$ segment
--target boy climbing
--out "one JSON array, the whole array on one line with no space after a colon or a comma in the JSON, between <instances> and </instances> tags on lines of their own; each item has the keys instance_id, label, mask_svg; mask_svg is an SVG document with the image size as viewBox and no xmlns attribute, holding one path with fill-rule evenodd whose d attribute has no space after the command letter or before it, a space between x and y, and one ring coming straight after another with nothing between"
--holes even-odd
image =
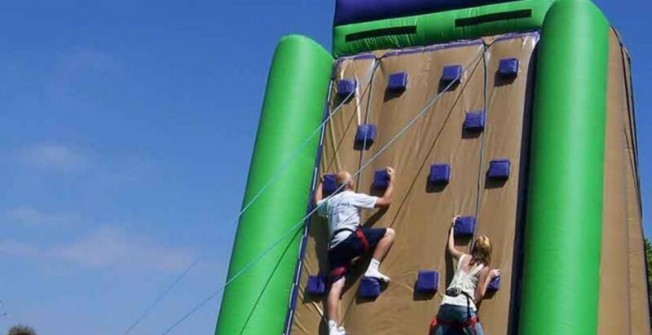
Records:
<instances>
[{"instance_id":1,"label":"boy climbing","mask_svg":"<svg viewBox=\"0 0 652 335\"><path fill-rule=\"evenodd\" d=\"M360 209L387 208L390 204L393 191L395 170L390 167L386 167L389 178L388 186L381 198L354 192L355 183L350 173L343 171L338 173L335 179L339 192L329 198L323 199L323 179L318 185L315 192L315 198L318 215L328 219L329 229L329 244L328 256L330 269L331 285L327 300L327 310L329 335L342 335L346 334L343 327L338 327L340 319L339 314L339 302L346 283L346 273L353 260L363 255L373 252L369 266L364 275L388 283L391 279L380 272L379 267L394 242L395 231L391 228L364 228L360 226Z\"/></svg>"}]
</instances>

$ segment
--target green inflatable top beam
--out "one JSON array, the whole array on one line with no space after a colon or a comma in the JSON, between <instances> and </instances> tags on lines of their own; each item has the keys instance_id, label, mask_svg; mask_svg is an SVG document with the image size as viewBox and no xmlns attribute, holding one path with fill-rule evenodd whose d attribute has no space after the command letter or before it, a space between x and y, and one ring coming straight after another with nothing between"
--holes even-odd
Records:
<instances>
[{"instance_id":1,"label":"green inflatable top beam","mask_svg":"<svg viewBox=\"0 0 652 335\"><path fill-rule=\"evenodd\" d=\"M426 45L507 33L512 33L536 30L541 28L547 12L555 0L523 0L519 1L451 11L344 25L335 27L333 33L333 55L337 57L375 50L392 48L396 49Z\"/></svg>"}]
</instances>

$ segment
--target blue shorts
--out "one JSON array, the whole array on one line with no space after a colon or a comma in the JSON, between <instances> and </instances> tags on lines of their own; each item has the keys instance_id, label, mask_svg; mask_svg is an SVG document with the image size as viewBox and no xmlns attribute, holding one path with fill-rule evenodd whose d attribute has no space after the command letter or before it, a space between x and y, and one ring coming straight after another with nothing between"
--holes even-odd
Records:
<instances>
[{"instance_id":1,"label":"blue shorts","mask_svg":"<svg viewBox=\"0 0 652 335\"><path fill-rule=\"evenodd\" d=\"M365 243L354 233L339 243L328 251L329 267L330 275L333 282L336 281L345 276L349 266L351 265L352 260L370 251L374 250L378 243L386 234L386 228L360 228L366 240L367 246L365 251Z\"/></svg>"}]
</instances>

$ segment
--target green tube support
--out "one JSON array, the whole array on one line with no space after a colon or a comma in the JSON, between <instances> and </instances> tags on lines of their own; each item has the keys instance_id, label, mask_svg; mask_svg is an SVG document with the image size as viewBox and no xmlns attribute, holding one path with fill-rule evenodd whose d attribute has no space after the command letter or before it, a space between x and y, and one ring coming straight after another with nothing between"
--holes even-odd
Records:
<instances>
[{"instance_id":1,"label":"green tube support","mask_svg":"<svg viewBox=\"0 0 652 335\"><path fill-rule=\"evenodd\" d=\"M538 61L532 132L528 209L527 213L523 286L520 314L520 334L593 335L597 333L598 302L602 227L604 161L609 24L598 8L589 0L561 0L552 6L544 21Z\"/></svg>"},{"instance_id":2,"label":"green tube support","mask_svg":"<svg viewBox=\"0 0 652 335\"><path fill-rule=\"evenodd\" d=\"M302 227L297 225L305 215L320 136L314 136L297 155L296 151L321 123L329 85L333 61L329 52L312 40L301 36L287 36L280 41L275 52L270 72L243 204L249 203L269 180L291 160L289 165L241 217L235 240L225 289L220 310L215 335L249 334L282 334L290 297L300 244ZM271 252L259 258L276 243Z\"/></svg>"}]
</instances>

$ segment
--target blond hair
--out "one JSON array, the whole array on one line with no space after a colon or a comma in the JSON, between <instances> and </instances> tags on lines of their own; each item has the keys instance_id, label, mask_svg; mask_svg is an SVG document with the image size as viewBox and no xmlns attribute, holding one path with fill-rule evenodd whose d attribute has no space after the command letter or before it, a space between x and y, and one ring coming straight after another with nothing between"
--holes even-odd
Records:
<instances>
[{"instance_id":1,"label":"blond hair","mask_svg":"<svg viewBox=\"0 0 652 335\"><path fill-rule=\"evenodd\" d=\"M477 237L473 245L471 252L472 259L471 262L475 264L476 263L481 263L488 267L491 260L492 245L488 237L483 235Z\"/></svg>"}]
</instances>

